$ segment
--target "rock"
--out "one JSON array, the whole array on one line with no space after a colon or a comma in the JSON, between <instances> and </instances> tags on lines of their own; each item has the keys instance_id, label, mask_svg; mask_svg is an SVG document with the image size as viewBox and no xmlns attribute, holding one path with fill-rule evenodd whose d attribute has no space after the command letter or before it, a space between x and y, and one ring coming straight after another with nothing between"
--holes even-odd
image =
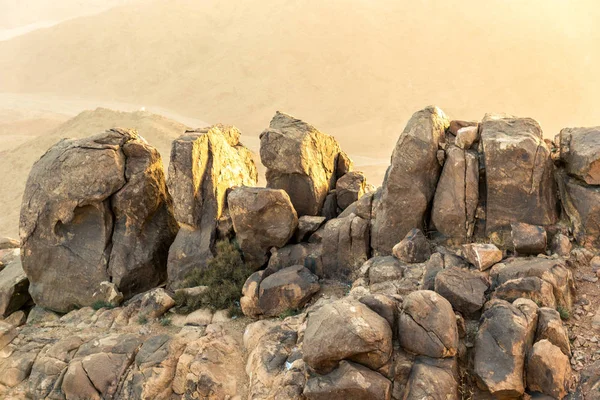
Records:
<instances>
[{"instance_id":1,"label":"rock","mask_svg":"<svg viewBox=\"0 0 600 400\"><path fill-rule=\"evenodd\" d=\"M435 292L429 291L416 291L405 296L398 322L398 332L400 345L405 349L418 355L424 355L435 358L453 357L456 353L458 345L458 335L455 315L449 302Z\"/></svg>"},{"instance_id":2,"label":"rock","mask_svg":"<svg viewBox=\"0 0 600 400\"><path fill-rule=\"evenodd\" d=\"M320 216L310 216L306 215L298 218L298 228L294 236L295 240L299 243L306 241L310 235L319 229L325 222L327 218Z\"/></svg>"},{"instance_id":3,"label":"rock","mask_svg":"<svg viewBox=\"0 0 600 400\"><path fill-rule=\"evenodd\" d=\"M554 294L554 288L550 283L535 276L529 276L531 277L526 277L509 280L497 287L493 294L493 297L512 302L519 298L525 298L530 299L542 307L547 307L556 308L556 300Z\"/></svg>"},{"instance_id":4,"label":"rock","mask_svg":"<svg viewBox=\"0 0 600 400\"><path fill-rule=\"evenodd\" d=\"M431 106L415 113L400 136L392 155L391 163L383 183L380 201L374 207L375 218L372 224L371 245L376 255L391 255L392 247L398 242L413 228L425 229L423 222L426 218L426 214L434 194L441 169L437 159L438 144L443 140L446 129L449 125L449 120L439 108Z\"/></svg>"},{"instance_id":5,"label":"rock","mask_svg":"<svg viewBox=\"0 0 600 400\"><path fill-rule=\"evenodd\" d=\"M596 400L598 397L598 389L600 382L600 360L592 363L584 367L580 372L580 381L577 390L582 395L584 399L591 399Z\"/></svg>"},{"instance_id":6,"label":"rock","mask_svg":"<svg viewBox=\"0 0 600 400\"><path fill-rule=\"evenodd\" d=\"M48 150L34 165L27 181L21 213L20 235L23 244L22 255L23 267L30 281L29 291L36 304L61 312L67 312L75 308L93 304L92 295L103 281L112 281L126 298L156 286L166 278L167 250L173 240L178 228L172 213L172 200L167 190L159 153L132 130L113 129L99 135L79 140L63 140ZM69 280L57 280L56 276L68 276Z\"/></svg>"},{"instance_id":7,"label":"rock","mask_svg":"<svg viewBox=\"0 0 600 400\"><path fill-rule=\"evenodd\" d=\"M547 236L546 231L543 226L538 226L522 223L511 223L511 234L514 251L520 255L530 255L545 254L546 250Z\"/></svg>"},{"instance_id":8,"label":"rock","mask_svg":"<svg viewBox=\"0 0 600 400\"><path fill-rule=\"evenodd\" d=\"M561 130L558 136L559 142L561 160L565 162L565 169L568 174L584 181L589 185L600 185L600 127L591 127L589 128L566 128Z\"/></svg>"},{"instance_id":9,"label":"rock","mask_svg":"<svg viewBox=\"0 0 600 400\"><path fill-rule=\"evenodd\" d=\"M27 317L27 316L24 311L20 310L15 312L14 312L8 316L2 321L4 322L13 325L14 327L18 327L23 325L26 323Z\"/></svg>"},{"instance_id":10,"label":"rock","mask_svg":"<svg viewBox=\"0 0 600 400\"><path fill-rule=\"evenodd\" d=\"M123 299L123 293L119 292L116 286L113 282L103 281L105 282L101 282L98 289L92 296L96 303L100 303L110 305L114 307L118 306L122 303Z\"/></svg>"},{"instance_id":11,"label":"rock","mask_svg":"<svg viewBox=\"0 0 600 400\"><path fill-rule=\"evenodd\" d=\"M1 237L0 240L0 250L15 249L20 248L20 242L17 240L11 238L5 237Z\"/></svg>"},{"instance_id":12,"label":"rock","mask_svg":"<svg viewBox=\"0 0 600 400\"><path fill-rule=\"evenodd\" d=\"M563 234L559 233L553 237L551 244L551 249L553 253L563 257L568 257L572 249L572 245L568 236Z\"/></svg>"},{"instance_id":13,"label":"rock","mask_svg":"<svg viewBox=\"0 0 600 400\"><path fill-rule=\"evenodd\" d=\"M337 195L335 190L331 190L327 195L324 202L320 215L324 217L327 221L336 218L338 215Z\"/></svg>"},{"instance_id":14,"label":"rock","mask_svg":"<svg viewBox=\"0 0 600 400\"><path fill-rule=\"evenodd\" d=\"M182 227L169 251L168 273L170 287L175 289L180 288L191 271L196 268L205 268L209 260L213 257L218 234L218 222L226 216L227 206L226 201L227 191L233 186L255 186L257 182L257 171L250 151L239 142L240 136L239 130L233 126L217 124L211 127L186 132L172 143L168 185L174 200L174 211L176 219Z\"/></svg>"},{"instance_id":15,"label":"rock","mask_svg":"<svg viewBox=\"0 0 600 400\"><path fill-rule=\"evenodd\" d=\"M431 217L433 226L446 237L460 239L463 243L472 235L475 221L475 215L479 198L479 161L476 153L467 151L455 146L451 146L446 150L447 156L434 197Z\"/></svg>"},{"instance_id":16,"label":"rock","mask_svg":"<svg viewBox=\"0 0 600 400\"><path fill-rule=\"evenodd\" d=\"M542 340L547 340L554 345L561 349L561 350L565 355L570 356L571 352L569 338L566 330L562 323L559 312L551 308L541 307L538 312L538 321L535 339L536 343Z\"/></svg>"},{"instance_id":17,"label":"rock","mask_svg":"<svg viewBox=\"0 0 600 400\"><path fill-rule=\"evenodd\" d=\"M486 222L486 232L488 236L494 232L508 230L512 221L544 226L555 223L558 219L556 189L553 173L554 168L549 149L544 141L541 128L535 120L528 118L518 118L501 115L486 115L481 124L480 128L485 164L487 189Z\"/></svg>"},{"instance_id":18,"label":"rock","mask_svg":"<svg viewBox=\"0 0 600 400\"><path fill-rule=\"evenodd\" d=\"M314 273L322 273L322 265L320 265L322 249L320 244L308 243L300 243L285 246L272 252L267 268L265 270L265 277L282 269L296 265L303 265L310 269Z\"/></svg>"},{"instance_id":19,"label":"rock","mask_svg":"<svg viewBox=\"0 0 600 400\"><path fill-rule=\"evenodd\" d=\"M567 176L563 170L557 174L557 181L559 184L560 194L563 207L573 226L573 235L579 245L592 248L596 248L600 247L600 187L584 185L575 179Z\"/></svg>"},{"instance_id":20,"label":"rock","mask_svg":"<svg viewBox=\"0 0 600 400\"><path fill-rule=\"evenodd\" d=\"M301 265L297 265L283 269L265 278L260 282L258 303L261 314L271 317L281 315L284 311L301 309L320 288L317 276L313 274L306 268Z\"/></svg>"},{"instance_id":21,"label":"rock","mask_svg":"<svg viewBox=\"0 0 600 400\"><path fill-rule=\"evenodd\" d=\"M241 187L232 190L228 196L228 203L238 243L244 255L244 261L256 270L264 265L267 260L268 250L272 247L281 248L290 240L298 225L298 220L296 212L287 193L283 190L259 188Z\"/></svg>"},{"instance_id":22,"label":"rock","mask_svg":"<svg viewBox=\"0 0 600 400\"><path fill-rule=\"evenodd\" d=\"M349 400L376 399L387 400L391 399L391 391L392 383L380 374L361 365L346 361L341 361L338 368L326 375L312 377L307 382L303 392L304 397L309 400Z\"/></svg>"},{"instance_id":23,"label":"rock","mask_svg":"<svg viewBox=\"0 0 600 400\"><path fill-rule=\"evenodd\" d=\"M463 252L468 261L482 271L486 270L502 260L502 252L496 246L492 244L473 243L471 244L463 245Z\"/></svg>"},{"instance_id":24,"label":"rock","mask_svg":"<svg viewBox=\"0 0 600 400\"><path fill-rule=\"evenodd\" d=\"M185 326L206 326L212 323L213 316L213 312L206 308L202 308L194 311L187 315L185 319Z\"/></svg>"},{"instance_id":25,"label":"rock","mask_svg":"<svg viewBox=\"0 0 600 400\"><path fill-rule=\"evenodd\" d=\"M27 325L34 324L40 324L57 321L60 319L60 316L54 312L43 308L38 306L33 307L28 314L27 321Z\"/></svg>"},{"instance_id":26,"label":"rock","mask_svg":"<svg viewBox=\"0 0 600 400\"><path fill-rule=\"evenodd\" d=\"M257 271L250 275L247 279L242 289L242 296L240 300L240 304L243 314L250 317L255 317L261 314L261 311L258 303L259 291L259 287L260 283L263 279L264 271Z\"/></svg>"},{"instance_id":27,"label":"rock","mask_svg":"<svg viewBox=\"0 0 600 400\"><path fill-rule=\"evenodd\" d=\"M31 297L28 292L29 285L29 281L22 267L21 260L17 259L8 264L4 269L0 270L0 317L6 317L10 314L18 310L27 303L31 301Z\"/></svg>"},{"instance_id":28,"label":"rock","mask_svg":"<svg viewBox=\"0 0 600 400\"><path fill-rule=\"evenodd\" d=\"M388 281L392 281L399 280L403 278L406 266L396 258L391 256L387 256L383 257L375 257L369 260L371 264L368 270L368 280L371 285Z\"/></svg>"},{"instance_id":29,"label":"rock","mask_svg":"<svg viewBox=\"0 0 600 400\"><path fill-rule=\"evenodd\" d=\"M322 255L323 273L318 275L326 278L330 278L342 280L348 280L355 270L370 258L370 248L369 244L370 234L368 221L353 214L347 217L333 219L327 222L323 228L322 237Z\"/></svg>"},{"instance_id":30,"label":"rock","mask_svg":"<svg viewBox=\"0 0 600 400\"><path fill-rule=\"evenodd\" d=\"M336 140L331 136L322 133L310 125L289 115L277 112L271 121L269 127L260 134L260 155L262 163L267 169L266 175L267 187L277 189L283 189L288 193L294 207L300 216L307 215L320 215L321 209L329 191L335 188L338 159L348 157L339 155L343 153ZM341 171L349 168L344 161L340 161Z\"/></svg>"},{"instance_id":31,"label":"rock","mask_svg":"<svg viewBox=\"0 0 600 400\"><path fill-rule=\"evenodd\" d=\"M336 185L336 195L338 207L344 210L351 204L355 202L365 194L366 190L366 178L362 172L354 171L346 174L337 180Z\"/></svg>"},{"instance_id":32,"label":"rock","mask_svg":"<svg viewBox=\"0 0 600 400\"><path fill-rule=\"evenodd\" d=\"M460 129L468 127L476 127L480 124L478 122L474 121L453 120L449 122L448 133L449 131L452 135L457 136Z\"/></svg>"},{"instance_id":33,"label":"rock","mask_svg":"<svg viewBox=\"0 0 600 400\"><path fill-rule=\"evenodd\" d=\"M415 228L409 231L403 239L393 247L392 252L395 257L402 261L409 263L421 263L427 261L431 255L431 249L428 240L420 230Z\"/></svg>"},{"instance_id":34,"label":"rock","mask_svg":"<svg viewBox=\"0 0 600 400\"><path fill-rule=\"evenodd\" d=\"M384 318L389 324L392 329L396 326L396 316L398 313L398 306L399 304L397 300L390 296L385 295L381 294L372 294L360 298L359 301Z\"/></svg>"},{"instance_id":35,"label":"rock","mask_svg":"<svg viewBox=\"0 0 600 400\"><path fill-rule=\"evenodd\" d=\"M435 280L438 273L444 269L445 265L444 258L442 254L438 253L434 253L426 263L423 272L423 276L422 281L420 287L421 290L435 290Z\"/></svg>"},{"instance_id":36,"label":"rock","mask_svg":"<svg viewBox=\"0 0 600 400\"><path fill-rule=\"evenodd\" d=\"M474 143L479 140L478 126L470 126L464 127L459 129L456 134L456 139L455 143L457 147L467 150L471 148Z\"/></svg>"},{"instance_id":37,"label":"rock","mask_svg":"<svg viewBox=\"0 0 600 400\"><path fill-rule=\"evenodd\" d=\"M497 398L516 398L524 394L524 379L523 372L527 348L528 322L522 312L508 302L498 300L485 310L482 316L482 322L477 333L474 350L473 371L479 387L488 391Z\"/></svg>"},{"instance_id":38,"label":"rock","mask_svg":"<svg viewBox=\"0 0 600 400\"><path fill-rule=\"evenodd\" d=\"M481 274L458 268L450 268L442 270L438 273L435 279L435 291L448 300L454 309L462 314L466 317L474 316L483 306L486 300L485 294L489 287L489 285Z\"/></svg>"},{"instance_id":39,"label":"rock","mask_svg":"<svg viewBox=\"0 0 600 400\"><path fill-rule=\"evenodd\" d=\"M305 362L319 373L328 373L336 367L339 361L346 359L366 366L372 369L377 369L381 367L390 359L392 351L392 331L387 321L362 303L345 300L340 300L325 305L309 314L303 342L303 358Z\"/></svg>"},{"instance_id":40,"label":"rock","mask_svg":"<svg viewBox=\"0 0 600 400\"><path fill-rule=\"evenodd\" d=\"M575 296L575 286L571 271L564 264L563 260L546 259L537 257L535 258L518 258L505 262L505 267L493 272L490 275L492 282L492 290L510 280L528 277L537 277L551 284L553 288L553 292L557 305L567 310L571 309Z\"/></svg>"},{"instance_id":41,"label":"rock","mask_svg":"<svg viewBox=\"0 0 600 400\"><path fill-rule=\"evenodd\" d=\"M419 400L423 399L440 400L458 400L458 384L455 377L456 361L452 359L439 360L421 356L416 358L412 368L403 399L406 400Z\"/></svg>"},{"instance_id":42,"label":"rock","mask_svg":"<svg viewBox=\"0 0 600 400\"><path fill-rule=\"evenodd\" d=\"M534 344L533 348L529 356L527 366L527 385L530 390L543 393L560 400L566 396L571 370L569 359L560 349L547 340L542 340Z\"/></svg>"},{"instance_id":43,"label":"rock","mask_svg":"<svg viewBox=\"0 0 600 400\"><path fill-rule=\"evenodd\" d=\"M0 321L0 350L7 346L17 335L17 331L16 327L12 325L2 321Z\"/></svg>"},{"instance_id":44,"label":"rock","mask_svg":"<svg viewBox=\"0 0 600 400\"><path fill-rule=\"evenodd\" d=\"M175 302L171 296L162 288L156 288L144 294L141 299L141 303L139 313L149 318L159 318L170 309L175 306Z\"/></svg>"}]
</instances>

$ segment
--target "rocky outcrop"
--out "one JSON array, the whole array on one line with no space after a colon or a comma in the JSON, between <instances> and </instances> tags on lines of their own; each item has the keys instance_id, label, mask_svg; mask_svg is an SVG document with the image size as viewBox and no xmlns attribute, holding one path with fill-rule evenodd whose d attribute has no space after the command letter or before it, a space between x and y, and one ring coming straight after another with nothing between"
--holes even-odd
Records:
<instances>
[{"instance_id":1,"label":"rocky outcrop","mask_svg":"<svg viewBox=\"0 0 600 400\"><path fill-rule=\"evenodd\" d=\"M353 214L348 216L343 218L336 218L327 222L322 229L322 254L321 259L323 267L322 276L326 278L330 278L346 280L350 278L353 272L369 259L370 249L369 245L370 241L369 221Z\"/></svg>"},{"instance_id":2,"label":"rocky outcrop","mask_svg":"<svg viewBox=\"0 0 600 400\"><path fill-rule=\"evenodd\" d=\"M319 215L326 197L330 190L335 189L336 179L346 173L352 166L343 160L349 160L342 152L336 140L331 136L322 133L312 126L287 114L277 112L271 121L269 128L262 132L260 136L261 144L260 155L263 165L267 168L266 177L268 188L282 189L287 192L299 216L308 215ZM338 171L338 159L340 166Z\"/></svg>"},{"instance_id":3,"label":"rocky outcrop","mask_svg":"<svg viewBox=\"0 0 600 400\"><path fill-rule=\"evenodd\" d=\"M254 269L260 269L268 260L268 251L273 247L280 248L286 245L293 235L298 225L298 217L287 193L283 190L262 188L240 187L232 190L228 196L228 203L237 241L243 253L245 262Z\"/></svg>"},{"instance_id":4,"label":"rocky outcrop","mask_svg":"<svg viewBox=\"0 0 600 400\"><path fill-rule=\"evenodd\" d=\"M541 128L535 120L528 118L519 118L503 115L486 115L480 126L484 157L487 189L486 204L486 233L489 235L495 232L510 232L510 222L521 222L543 226L555 223L558 219L556 189L553 173L554 168L550 155L550 150L544 141Z\"/></svg>"},{"instance_id":5,"label":"rocky outcrop","mask_svg":"<svg viewBox=\"0 0 600 400\"><path fill-rule=\"evenodd\" d=\"M439 108L431 106L415 113L410 120L397 141L382 188L381 197L375 208L375 218L372 224L371 245L376 254L390 255L393 246L397 243L413 228L424 230L427 217L426 213L433 198L441 169L437 159L437 152L440 144L449 125L449 120Z\"/></svg>"},{"instance_id":6,"label":"rocky outcrop","mask_svg":"<svg viewBox=\"0 0 600 400\"><path fill-rule=\"evenodd\" d=\"M93 304L92 296L102 281L111 281L127 297L156 286L166 278L166 255L178 229L173 214L171 197L167 192L160 154L132 130L114 129L99 135L79 140L63 140L48 150L33 167L27 182L21 214L20 232L23 245L22 252L23 267L30 281L29 291L36 304L58 311L66 312L74 308Z\"/></svg>"},{"instance_id":7,"label":"rocky outcrop","mask_svg":"<svg viewBox=\"0 0 600 400\"><path fill-rule=\"evenodd\" d=\"M240 142L240 132L235 127L218 124L211 127L188 132L173 141L170 160L168 186L174 201L174 214L181 228L169 252L168 268L169 284L170 288L178 288L184 285L186 278L194 268L206 268L208 261L213 257L215 242L218 235L217 222L227 214L226 194L229 189L235 186L255 186L257 182L257 173L251 153Z\"/></svg>"},{"instance_id":8,"label":"rocky outcrop","mask_svg":"<svg viewBox=\"0 0 600 400\"><path fill-rule=\"evenodd\" d=\"M565 169L568 174L584 182L589 185L600 185L600 127L589 127L587 128L568 128L562 129L556 139L556 143L559 147L559 154L560 158L565 164Z\"/></svg>"}]
</instances>

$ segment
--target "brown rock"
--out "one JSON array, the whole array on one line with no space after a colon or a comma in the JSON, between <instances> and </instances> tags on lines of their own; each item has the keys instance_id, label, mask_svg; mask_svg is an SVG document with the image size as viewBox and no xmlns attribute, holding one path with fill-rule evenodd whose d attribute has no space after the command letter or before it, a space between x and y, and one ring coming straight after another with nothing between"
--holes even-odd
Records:
<instances>
[{"instance_id":1,"label":"brown rock","mask_svg":"<svg viewBox=\"0 0 600 400\"><path fill-rule=\"evenodd\" d=\"M454 309L467 317L475 315L483 306L486 300L485 294L489 287L485 279L480 273L470 272L469 270L458 268L449 268L443 270L438 273L435 279L435 291L448 300Z\"/></svg>"},{"instance_id":2,"label":"brown rock","mask_svg":"<svg viewBox=\"0 0 600 400\"><path fill-rule=\"evenodd\" d=\"M522 223L511 223L511 234L514 251L520 255L530 255L545 254L546 250L547 236L546 231L544 227Z\"/></svg>"},{"instance_id":3,"label":"brown rock","mask_svg":"<svg viewBox=\"0 0 600 400\"><path fill-rule=\"evenodd\" d=\"M369 259L370 248L369 245L370 234L368 221L352 214L347 217L333 219L327 222L323 228L322 237L322 253L323 277L344 280L348 280L355 270L359 268L363 263Z\"/></svg>"},{"instance_id":4,"label":"brown rock","mask_svg":"<svg viewBox=\"0 0 600 400\"><path fill-rule=\"evenodd\" d=\"M556 306L556 300L554 294L554 287L548 282L540 278L533 276L528 277L516 278L505 282L496 288L493 294L493 297L512 302L519 298L525 298L530 299L540 306L555 308Z\"/></svg>"},{"instance_id":5,"label":"brown rock","mask_svg":"<svg viewBox=\"0 0 600 400\"><path fill-rule=\"evenodd\" d=\"M12 325L2 321L0 321L0 351L5 347L17 336L17 332L16 327Z\"/></svg>"},{"instance_id":6,"label":"brown rock","mask_svg":"<svg viewBox=\"0 0 600 400\"><path fill-rule=\"evenodd\" d=\"M228 196L228 202L237 240L244 255L244 261L256 270L264 265L267 260L268 250L272 247L282 248L290 239L298 226L298 220L296 212L286 192L282 190L260 188L240 187L232 190Z\"/></svg>"},{"instance_id":7,"label":"brown rock","mask_svg":"<svg viewBox=\"0 0 600 400\"><path fill-rule=\"evenodd\" d=\"M262 315L269 316L277 316L286 311L302 308L320 288L317 276L313 274L306 268L301 265L297 265L280 270L266 277L260 282L258 304Z\"/></svg>"},{"instance_id":8,"label":"brown rock","mask_svg":"<svg viewBox=\"0 0 600 400\"><path fill-rule=\"evenodd\" d=\"M455 136L457 136L460 129L467 127L471 127L475 126L476 127L479 125L478 122L474 121L453 120L449 122L448 132L449 132Z\"/></svg>"},{"instance_id":9,"label":"brown rock","mask_svg":"<svg viewBox=\"0 0 600 400\"><path fill-rule=\"evenodd\" d=\"M572 245L570 241L569 237L561 233L557 233L553 238L551 244L551 249L553 253L563 257L568 257L572 249Z\"/></svg>"},{"instance_id":10,"label":"brown rock","mask_svg":"<svg viewBox=\"0 0 600 400\"><path fill-rule=\"evenodd\" d=\"M347 359L366 366L372 369L378 369L390 359L392 351L392 331L387 321L362 303L346 300L340 300L323 306L317 310L309 314L303 342L303 358L306 363L320 373L327 373L333 370L341 360Z\"/></svg>"},{"instance_id":11,"label":"brown rock","mask_svg":"<svg viewBox=\"0 0 600 400\"><path fill-rule=\"evenodd\" d=\"M15 249L20 248L20 242L17 240L10 238L6 237L2 237L1 239L0 237L0 250Z\"/></svg>"},{"instance_id":12,"label":"brown rock","mask_svg":"<svg viewBox=\"0 0 600 400\"><path fill-rule=\"evenodd\" d=\"M600 185L600 127L592 127L588 128L568 128L562 129L559 135L560 151L560 157L564 162L567 173L584 181L590 185Z\"/></svg>"},{"instance_id":13,"label":"brown rock","mask_svg":"<svg viewBox=\"0 0 600 400\"><path fill-rule=\"evenodd\" d=\"M431 249L428 240L420 230L415 228L409 231L403 239L393 247L392 252L395 257L402 261L409 263L421 263L427 261L431 255Z\"/></svg>"},{"instance_id":14,"label":"brown rock","mask_svg":"<svg viewBox=\"0 0 600 400\"><path fill-rule=\"evenodd\" d=\"M600 246L600 187L586 185L573 178L566 176L564 171L557 174L562 204L573 226L573 236L580 245L592 248L596 248Z\"/></svg>"},{"instance_id":15,"label":"brown rock","mask_svg":"<svg viewBox=\"0 0 600 400\"><path fill-rule=\"evenodd\" d=\"M320 216L309 216L307 215L299 217L298 222L298 229L294 236L295 239L298 243L306 241L310 235L319 229L325 222L327 218Z\"/></svg>"},{"instance_id":16,"label":"brown rock","mask_svg":"<svg viewBox=\"0 0 600 400\"><path fill-rule=\"evenodd\" d=\"M172 202L166 188L160 155L132 130L114 129L99 135L79 140L63 140L48 150L34 166L29 176L21 212L20 232L23 245L22 252L23 267L30 281L29 291L36 304L62 312L94 302L91 296L102 281L112 281L127 298L157 285L166 278L166 254L178 228L172 213ZM59 280L56 276L68 276L69 280Z\"/></svg>"},{"instance_id":17,"label":"brown rock","mask_svg":"<svg viewBox=\"0 0 600 400\"><path fill-rule=\"evenodd\" d=\"M456 134L456 139L455 143L459 148L467 150L471 148L473 144L479 140L478 126L467 126L469 127L464 127L458 130Z\"/></svg>"},{"instance_id":18,"label":"brown rock","mask_svg":"<svg viewBox=\"0 0 600 400\"><path fill-rule=\"evenodd\" d=\"M561 320L559 312L551 308L541 307L538 312L539 317L536 331L535 340L537 343L541 340L547 340L556 346L560 348L563 353L569 357L571 353L570 344L567 331Z\"/></svg>"},{"instance_id":19,"label":"brown rock","mask_svg":"<svg viewBox=\"0 0 600 400\"><path fill-rule=\"evenodd\" d=\"M421 356L416 358L410 374L403 400L419 400L423 399L440 400L457 400L460 398L458 394L458 384L455 377L456 371L456 361L452 359L439 360Z\"/></svg>"},{"instance_id":20,"label":"brown rock","mask_svg":"<svg viewBox=\"0 0 600 400\"><path fill-rule=\"evenodd\" d=\"M482 271L486 270L502 260L502 252L495 245L491 244L472 243L472 244L463 245L463 252L468 261Z\"/></svg>"},{"instance_id":21,"label":"brown rock","mask_svg":"<svg viewBox=\"0 0 600 400\"><path fill-rule=\"evenodd\" d=\"M399 311L399 305L398 301L394 298L390 296L382 294L372 294L360 298L359 301L384 318L389 324L392 329L396 326L396 317Z\"/></svg>"},{"instance_id":22,"label":"brown rock","mask_svg":"<svg viewBox=\"0 0 600 400\"><path fill-rule=\"evenodd\" d=\"M372 224L371 246L376 254L389 255L393 246L397 243L413 228L425 229L424 222L429 205L433 197L441 169L437 159L438 144L443 140L446 129L449 125L449 120L439 108L431 106L415 113L400 136L393 153L390 166L383 183L380 201L375 206L375 218Z\"/></svg>"},{"instance_id":23,"label":"brown rock","mask_svg":"<svg viewBox=\"0 0 600 400\"><path fill-rule=\"evenodd\" d=\"M17 259L8 264L4 269L0 270L0 317L6 317L10 314L18 310L32 299L28 292L29 285L29 281L22 267L21 260Z\"/></svg>"},{"instance_id":24,"label":"brown rock","mask_svg":"<svg viewBox=\"0 0 600 400\"><path fill-rule=\"evenodd\" d=\"M265 274L265 277L282 269L296 265L303 265L310 269L314 273L322 273L322 265L320 265L322 249L320 244L312 243L301 243L295 244L287 245L279 249L272 251L267 268L264 270Z\"/></svg>"},{"instance_id":25,"label":"brown rock","mask_svg":"<svg viewBox=\"0 0 600 400\"><path fill-rule=\"evenodd\" d=\"M263 278L264 271L256 271L247 279L242 289L242 296L240 300L240 304L242 311L246 316L255 317L261 314L260 308L258 304L259 290L260 283Z\"/></svg>"},{"instance_id":26,"label":"brown rock","mask_svg":"<svg viewBox=\"0 0 600 400\"><path fill-rule=\"evenodd\" d=\"M527 370L527 385L530 390L540 392L549 395L556 399L561 399L565 397L567 393L567 387L571 373L571 368L569 358L556 346L547 340L542 340L534 344L528 359Z\"/></svg>"},{"instance_id":27,"label":"brown rock","mask_svg":"<svg viewBox=\"0 0 600 400\"><path fill-rule=\"evenodd\" d=\"M170 309L175 306L175 302L163 288L156 288L144 294L141 298L141 303L139 313L149 318L159 318Z\"/></svg>"},{"instance_id":28,"label":"brown rock","mask_svg":"<svg viewBox=\"0 0 600 400\"><path fill-rule=\"evenodd\" d=\"M339 178L336 183L336 195L338 207L344 210L351 204L355 202L365 194L366 190L366 178L362 172L352 171Z\"/></svg>"},{"instance_id":29,"label":"brown rock","mask_svg":"<svg viewBox=\"0 0 600 400\"><path fill-rule=\"evenodd\" d=\"M401 313L398 322L398 332L400 345L405 349L416 354L437 358L453 357L456 353L458 345L458 335L455 315L449 302L438 294L431 291L415 291L406 296L403 301Z\"/></svg>"},{"instance_id":30,"label":"brown rock","mask_svg":"<svg viewBox=\"0 0 600 400\"><path fill-rule=\"evenodd\" d=\"M388 281L395 281L403 278L406 266L396 258L392 256L387 256L383 257L375 257L369 260L370 266L368 269L368 282L372 285Z\"/></svg>"}]
</instances>

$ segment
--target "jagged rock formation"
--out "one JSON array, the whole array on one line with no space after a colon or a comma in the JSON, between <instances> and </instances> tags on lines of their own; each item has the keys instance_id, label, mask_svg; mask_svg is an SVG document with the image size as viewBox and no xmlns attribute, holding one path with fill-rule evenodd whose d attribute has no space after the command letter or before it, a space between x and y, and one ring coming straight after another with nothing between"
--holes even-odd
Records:
<instances>
[{"instance_id":1,"label":"jagged rock formation","mask_svg":"<svg viewBox=\"0 0 600 400\"><path fill-rule=\"evenodd\" d=\"M257 172L251 153L240 142L240 132L234 127L219 124L211 127L187 132L173 142L169 170L168 188L174 199L174 214L181 228L169 252L168 268L169 286L173 288L182 287L187 276L194 268L206 268L207 261L212 258L217 237L217 226L220 219L227 216L226 194L228 189L235 186L255 186L257 182Z\"/></svg>"},{"instance_id":2,"label":"jagged rock formation","mask_svg":"<svg viewBox=\"0 0 600 400\"><path fill-rule=\"evenodd\" d=\"M56 311L64 312L105 299L94 295L99 289L101 282L111 281L126 298L156 286L166 278L166 254L178 228L173 216L172 201L167 191L159 153L145 142L134 130L114 129L93 137L79 140L63 140L48 150L33 167L27 182L21 214L20 232L22 243L22 263L30 282L29 291L37 304Z\"/></svg>"}]
</instances>

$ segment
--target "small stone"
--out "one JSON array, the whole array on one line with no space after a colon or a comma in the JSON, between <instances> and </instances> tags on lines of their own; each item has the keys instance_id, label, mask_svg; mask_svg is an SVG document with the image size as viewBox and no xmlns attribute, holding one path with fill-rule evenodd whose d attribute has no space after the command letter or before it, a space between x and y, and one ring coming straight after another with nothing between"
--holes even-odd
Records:
<instances>
[{"instance_id":1,"label":"small stone","mask_svg":"<svg viewBox=\"0 0 600 400\"><path fill-rule=\"evenodd\" d=\"M421 230L415 228L408 232L404 239L393 247L392 252L394 256L402 261L409 263L421 263L427 261L431 255L431 251L429 243L427 239L421 231Z\"/></svg>"},{"instance_id":2,"label":"small stone","mask_svg":"<svg viewBox=\"0 0 600 400\"><path fill-rule=\"evenodd\" d=\"M502 260L502 251L492 244L487 244L474 243L463 245L463 252L468 261L482 271L486 270Z\"/></svg>"}]
</instances>

